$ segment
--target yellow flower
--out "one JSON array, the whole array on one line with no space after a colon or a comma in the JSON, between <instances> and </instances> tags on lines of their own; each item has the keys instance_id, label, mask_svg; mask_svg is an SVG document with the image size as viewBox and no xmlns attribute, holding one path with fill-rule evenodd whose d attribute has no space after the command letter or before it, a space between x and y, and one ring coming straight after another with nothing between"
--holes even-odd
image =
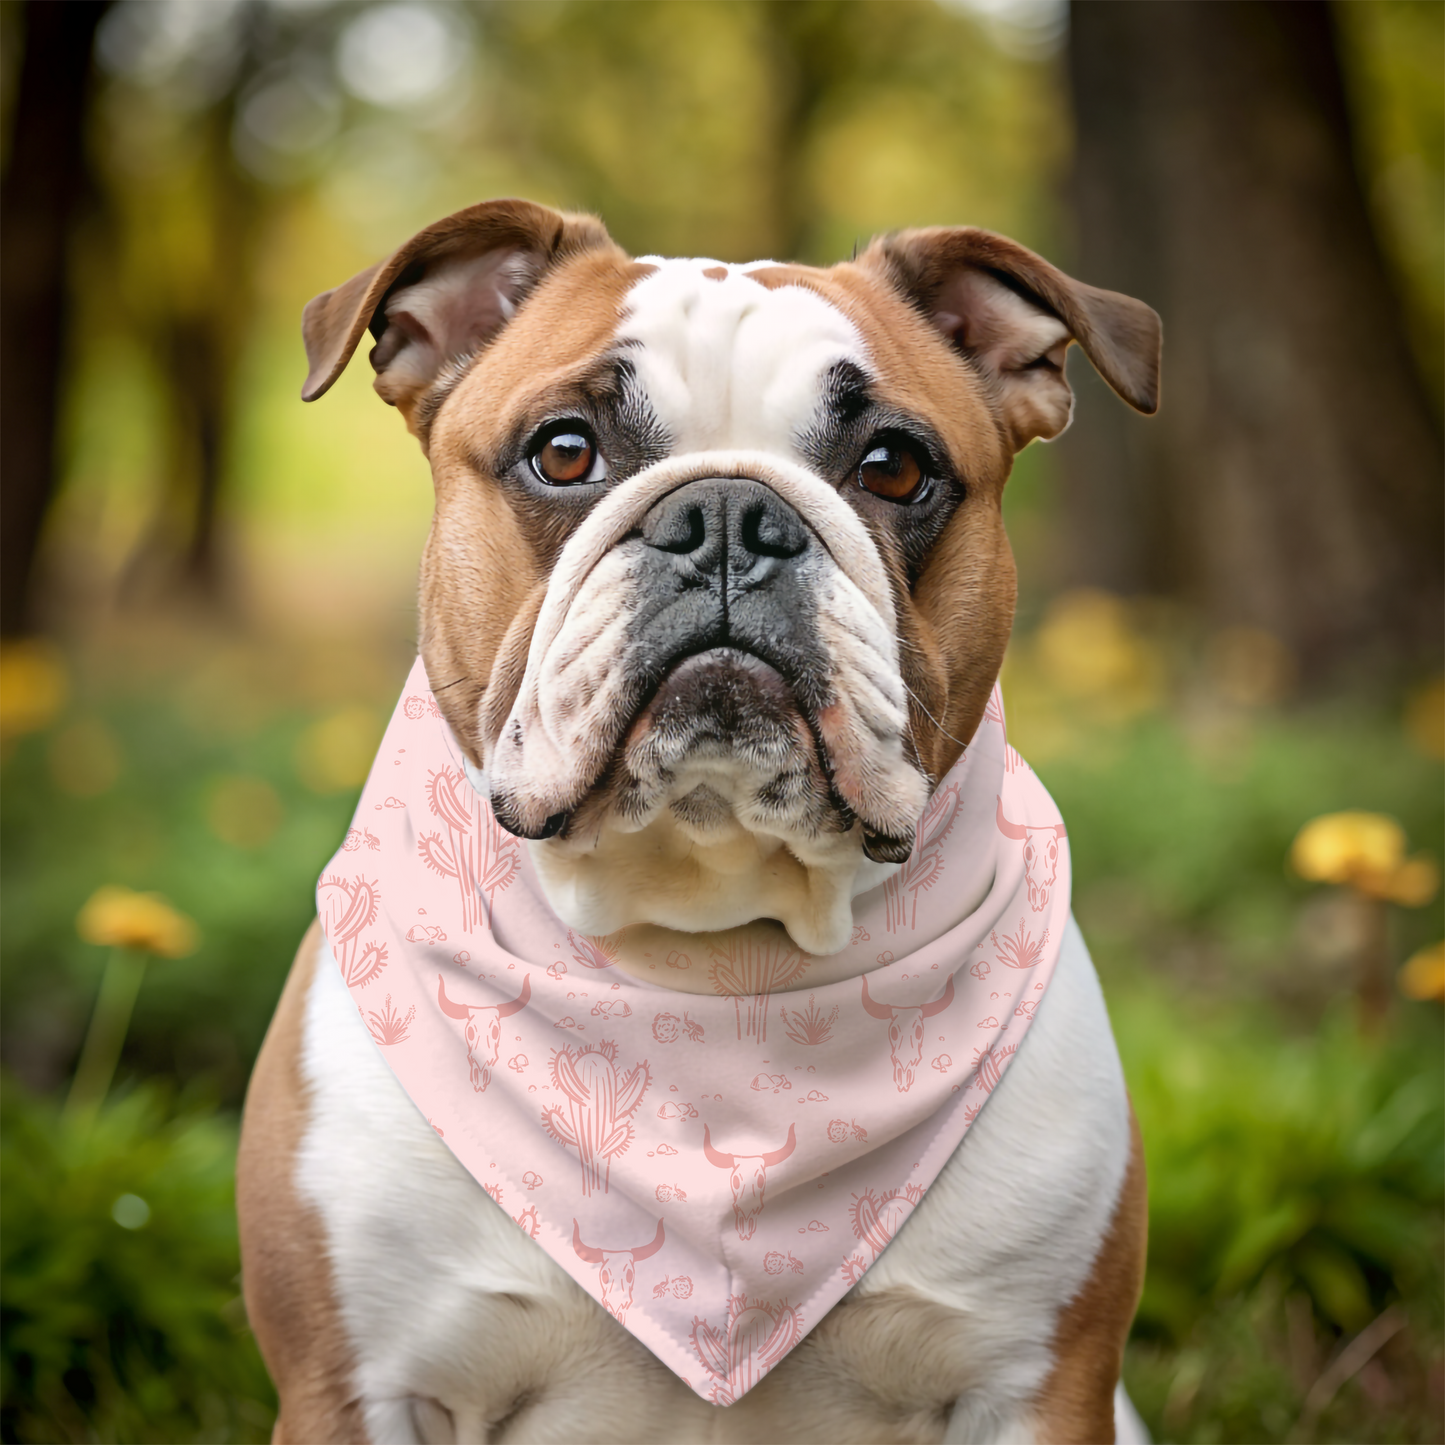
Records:
<instances>
[{"instance_id":1,"label":"yellow flower","mask_svg":"<svg viewBox=\"0 0 1445 1445\"><path fill-rule=\"evenodd\" d=\"M193 920L178 911L159 893L139 893L120 886L104 886L96 891L81 909L77 917L77 930L84 940L94 944L141 951L169 958L178 958L193 952L198 942L198 931Z\"/></svg>"},{"instance_id":2,"label":"yellow flower","mask_svg":"<svg viewBox=\"0 0 1445 1445\"><path fill-rule=\"evenodd\" d=\"M1300 830L1291 848L1290 860L1296 874L1309 881L1343 884L1353 882L1360 874L1377 875L1393 871L1403 860L1406 839L1402 828L1393 820L1383 815L1360 811L1347 811L1320 816L1308 823Z\"/></svg>"},{"instance_id":3,"label":"yellow flower","mask_svg":"<svg viewBox=\"0 0 1445 1445\"><path fill-rule=\"evenodd\" d=\"M65 703L68 689L64 665L57 651L51 644L38 640L26 640L6 644L0 651L0 736L9 737L38 730L51 722Z\"/></svg>"},{"instance_id":4,"label":"yellow flower","mask_svg":"<svg viewBox=\"0 0 1445 1445\"><path fill-rule=\"evenodd\" d=\"M1423 1001L1445 999L1445 940L1417 951L1401 968L1397 981L1401 992L1413 999Z\"/></svg>"},{"instance_id":5,"label":"yellow flower","mask_svg":"<svg viewBox=\"0 0 1445 1445\"><path fill-rule=\"evenodd\" d=\"M1434 896L1439 884L1439 868L1427 854L1405 859L1406 836L1398 823L1384 815L1361 811L1346 811L1318 817L1305 825L1294 840L1289 858L1294 871L1305 880L1351 886L1366 896L1411 907L1422 906Z\"/></svg>"},{"instance_id":6,"label":"yellow flower","mask_svg":"<svg viewBox=\"0 0 1445 1445\"><path fill-rule=\"evenodd\" d=\"M1377 895L1406 907L1422 907L1434 897L1440 883L1440 870L1434 859L1423 853L1403 862L1392 874L1379 882Z\"/></svg>"}]
</instances>

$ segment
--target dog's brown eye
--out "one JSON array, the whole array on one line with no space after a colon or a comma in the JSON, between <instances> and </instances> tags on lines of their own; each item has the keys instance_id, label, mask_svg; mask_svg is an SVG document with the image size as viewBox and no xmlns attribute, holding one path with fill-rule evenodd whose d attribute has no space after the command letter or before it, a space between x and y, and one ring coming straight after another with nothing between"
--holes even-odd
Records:
<instances>
[{"instance_id":1,"label":"dog's brown eye","mask_svg":"<svg viewBox=\"0 0 1445 1445\"><path fill-rule=\"evenodd\" d=\"M923 485L924 477L916 456L906 447L891 442L875 445L860 463L858 474L859 485L874 494L890 500L902 502L912 500Z\"/></svg>"},{"instance_id":2,"label":"dog's brown eye","mask_svg":"<svg viewBox=\"0 0 1445 1445\"><path fill-rule=\"evenodd\" d=\"M597 457L596 446L589 436L581 431L566 429L554 433L533 457L533 465L540 478L551 485L572 485L588 481L591 477Z\"/></svg>"}]
</instances>

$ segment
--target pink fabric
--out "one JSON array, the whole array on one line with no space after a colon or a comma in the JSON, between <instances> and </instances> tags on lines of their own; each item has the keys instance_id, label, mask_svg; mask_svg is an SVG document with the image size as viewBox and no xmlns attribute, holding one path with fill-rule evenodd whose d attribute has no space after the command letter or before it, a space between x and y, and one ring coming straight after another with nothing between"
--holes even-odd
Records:
<instances>
[{"instance_id":1,"label":"pink fabric","mask_svg":"<svg viewBox=\"0 0 1445 1445\"><path fill-rule=\"evenodd\" d=\"M363 1020L410 1097L468 1171L526 1233L701 1397L726 1406L759 1382L875 1262L963 1138L1026 1033L1055 964L1069 913L1068 843L1055 804L1006 739L998 688L974 740L930 800L912 857L890 881L856 900L854 936L844 956L862 976L809 988L806 955L788 946L675 949L657 969L700 971L715 993L682 993L635 979L614 966L615 942L571 933L548 907L522 845L501 829L473 790L418 660L389 725L347 838L318 883L319 918Z\"/></svg>"}]
</instances>

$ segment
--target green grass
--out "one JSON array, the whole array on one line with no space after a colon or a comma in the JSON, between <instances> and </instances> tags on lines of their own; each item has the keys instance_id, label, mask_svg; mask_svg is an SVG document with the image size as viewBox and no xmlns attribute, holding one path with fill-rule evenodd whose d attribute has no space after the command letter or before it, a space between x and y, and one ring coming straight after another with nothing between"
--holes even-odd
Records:
<instances>
[{"instance_id":1,"label":"green grass","mask_svg":"<svg viewBox=\"0 0 1445 1445\"><path fill-rule=\"evenodd\" d=\"M1288 877L1283 860L1297 827L1320 812L1358 806L1396 815L1416 848L1443 851L1442 768L1411 751L1391 711L1341 705L1200 719L1167 707L1114 726L1075 724L1066 745L1033 758L1070 824L1077 911L1102 975L1145 1143L1151 1187L1148 1279L1126 1362L1126 1382L1157 1440L1441 1440L1442 1206L1445 1193L1441 1010L1398 1000L1378 1037L1363 1038L1354 1020L1349 969L1332 941L1328 895ZM9 1082L3 1102L3 1438L7 1440L239 1440L266 1437L274 1403L239 1304L232 1182L236 1115L246 1077L311 905L315 877L343 835L355 793L316 794L302 782L297 742L341 702L381 703L405 674L398 666L366 696L260 681L240 667L157 669L143 680L93 682L51 727L10 745L3 762L3 1038ZM95 886L113 882L162 891L198 922L204 942L193 958L151 964L110 1104L89 1133L58 1123L58 1106L93 1000L104 956L75 937L74 915ZM216 787L237 775L271 788L279 810L250 842L217 836ZM78 721L110 738L117 766L88 797L60 785ZM1391 917L1396 958L1442 934L1439 902ZM1383 1346L1327 1392L1332 1361L1363 1328L1389 1331ZM123 1194L147 1201L146 1223L128 1230L112 1212Z\"/></svg>"},{"instance_id":2,"label":"green grass","mask_svg":"<svg viewBox=\"0 0 1445 1445\"><path fill-rule=\"evenodd\" d=\"M7 1082L0 1098L4 1224L0 1237L0 1431L8 1441L261 1441L269 1438L275 1396L246 1322L240 1298L233 1181L236 1134L234 1117L176 1105L162 1086L145 1086L112 1101L93 1123L62 1120L54 1104Z\"/></svg>"}]
</instances>

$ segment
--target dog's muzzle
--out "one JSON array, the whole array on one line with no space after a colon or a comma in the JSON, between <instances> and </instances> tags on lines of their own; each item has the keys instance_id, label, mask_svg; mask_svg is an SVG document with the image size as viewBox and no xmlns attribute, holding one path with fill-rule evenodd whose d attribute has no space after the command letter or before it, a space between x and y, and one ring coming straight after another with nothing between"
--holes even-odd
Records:
<instances>
[{"instance_id":1,"label":"dog's muzzle","mask_svg":"<svg viewBox=\"0 0 1445 1445\"><path fill-rule=\"evenodd\" d=\"M846 832L859 820L870 857L906 856L925 785L905 755L906 697L899 675L891 599L871 538L833 489L796 467L769 458L765 467L644 473L603 502L565 549L534 631L523 685L492 749L488 768L493 809L503 826L527 838L575 837L606 820L626 831L643 827L665 806L706 833L709 818L733 817L747 829L781 836Z\"/></svg>"}]
</instances>

